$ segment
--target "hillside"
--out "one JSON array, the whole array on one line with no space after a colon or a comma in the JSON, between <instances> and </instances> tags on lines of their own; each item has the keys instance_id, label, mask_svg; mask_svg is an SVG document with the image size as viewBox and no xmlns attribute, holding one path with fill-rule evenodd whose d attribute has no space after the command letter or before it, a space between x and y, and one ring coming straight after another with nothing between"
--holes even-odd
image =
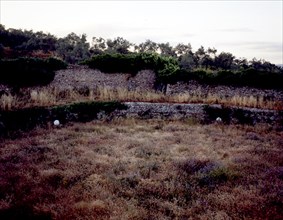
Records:
<instances>
[{"instance_id":1,"label":"hillside","mask_svg":"<svg viewBox=\"0 0 283 220\"><path fill-rule=\"evenodd\" d=\"M122 38L108 39L94 38L92 47L86 40L86 35L79 36L73 33L61 38L48 34L24 30L7 29L0 24L0 219L43 219L48 220L75 219L144 220L155 219L283 219L282 205L283 165L283 69L265 60L238 58L227 52L219 52L214 48L203 48L193 51L190 45L179 44L175 47L162 43L158 44L149 40L139 45L134 45ZM136 50L130 51L130 46Z\"/></svg>"}]
</instances>

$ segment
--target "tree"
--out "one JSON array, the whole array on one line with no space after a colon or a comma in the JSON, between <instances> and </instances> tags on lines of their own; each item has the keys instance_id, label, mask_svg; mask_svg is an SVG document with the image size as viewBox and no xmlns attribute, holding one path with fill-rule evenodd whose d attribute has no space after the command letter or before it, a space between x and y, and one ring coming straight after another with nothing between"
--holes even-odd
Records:
<instances>
[{"instance_id":1,"label":"tree","mask_svg":"<svg viewBox=\"0 0 283 220\"><path fill-rule=\"evenodd\" d=\"M172 46L167 42L168 43L162 43L158 44L158 47L160 51L161 55L168 56L176 57L175 51L174 50Z\"/></svg>"},{"instance_id":2,"label":"tree","mask_svg":"<svg viewBox=\"0 0 283 220\"><path fill-rule=\"evenodd\" d=\"M89 43L87 42L86 35L84 34L80 37L74 33L70 33L64 38L60 38L57 43L56 48L57 53L68 63L73 63L71 64L77 63L86 59L90 57L89 48Z\"/></svg>"},{"instance_id":3,"label":"tree","mask_svg":"<svg viewBox=\"0 0 283 220\"><path fill-rule=\"evenodd\" d=\"M203 59L204 58L206 54L205 50L203 46L201 46L195 53L194 55L197 67L201 67Z\"/></svg>"},{"instance_id":4,"label":"tree","mask_svg":"<svg viewBox=\"0 0 283 220\"><path fill-rule=\"evenodd\" d=\"M254 58L250 61L249 60L250 67L256 70L260 71L273 72L278 72L276 73L282 72L281 68L265 60L261 59L257 60L258 59Z\"/></svg>"},{"instance_id":5,"label":"tree","mask_svg":"<svg viewBox=\"0 0 283 220\"><path fill-rule=\"evenodd\" d=\"M190 51L178 57L178 61L181 69L187 70L189 71L193 69L197 66L196 61L194 55L192 51Z\"/></svg>"},{"instance_id":6,"label":"tree","mask_svg":"<svg viewBox=\"0 0 283 220\"><path fill-rule=\"evenodd\" d=\"M192 50L191 44L189 43L186 45L182 43L180 43L176 46L175 46L174 50L176 55L179 57L180 56L190 53Z\"/></svg>"},{"instance_id":7,"label":"tree","mask_svg":"<svg viewBox=\"0 0 283 220\"><path fill-rule=\"evenodd\" d=\"M90 49L90 53L94 55L96 55L104 53L104 52L106 49L106 43L105 39L104 39L101 37L98 38L94 37L92 39L92 47Z\"/></svg>"},{"instance_id":8,"label":"tree","mask_svg":"<svg viewBox=\"0 0 283 220\"><path fill-rule=\"evenodd\" d=\"M158 44L150 40L146 40L145 42L140 44L137 46L135 46L135 51L140 52L150 52L154 53L157 52L158 48Z\"/></svg>"},{"instance_id":9,"label":"tree","mask_svg":"<svg viewBox=\"0 0 283 220\"><path fill-rule=\"evenodd\" d=\"M244 70L248 68L249 67L248 62L246 58L238 58L234 60L235 68L237 70Z\"/></svg>"},{"instance_id":10,"label":"tree","mask_svg":"<svg viewBox=\"0 0 283 220\"><path fill-rule=\"evenodd\" d=\"M230 53L222 52L217 56L216 55L215 62L216 67L222 69L227 70L231 69L231 67L233 63L235 57Z\"/></svg>"},{"instance_id":11,"label":"tree","mask_svg":"<svg viewBox=\"0 0 283 220\"><path fill-rule=\"evenodd\" d=\"M107 47L106 52L109 53L116 53L127 54L131 52L129 50L132 45L130 42L121 37L118 37L113 40L109 39L106 42Z\"/></svg>"},{"instance_id":12,"label":"tree","mask_svg":"<svg viewBox=\"0 0 283 220\"><path fill-rule=\"evenodd\" d=\"M218 51L214 48L208 48L207 52L210 57L214 59L216 56L216 52Z\"/></svg>"},{"instance_id":13,"label":"tree","mask_svg":"<svg viewBox=\"0 0 283 220\"><path fill-rule=\"evenodd\" d=\"M212 69L214 65L214 60L213 58L208 55L210 54L205 54L203 58L201 60L201 66L204 67L206 68L204 69L208 69L209 66L211 69Z\"/></svg>"}]
</instances>

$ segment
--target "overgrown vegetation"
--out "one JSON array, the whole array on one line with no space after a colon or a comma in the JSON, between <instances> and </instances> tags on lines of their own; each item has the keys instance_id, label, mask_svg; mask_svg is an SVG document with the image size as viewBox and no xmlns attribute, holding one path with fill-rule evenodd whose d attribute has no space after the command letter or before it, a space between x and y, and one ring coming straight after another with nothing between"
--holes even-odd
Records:
<instances>
[{"instance_id":1,"label":"overgrown vegetation","mask_svg":"<svg viewBox=\"0 0 283 220\"><path fill-rule=\"evenodd\" d=\"M283 214L282 209L283 202L281 194L283 182L282 173L282 130L278 131L265 124L256 126L224 125L223 129L214 124L206 125L192 124L192 122L148 120L139 121L131 119L124 120L118 119L110 123L102 122L76 123L62 128L37 129L16 140L6 139L0 141L0 219L171 219L282 219Z\"/></svg>"},{"instance_id":2,"label":"overgrown vegetation","mask_svg":"<svg viewBox=\"0 0 283 220\"><path fill-rule=\"evenodd\" d=\"M104 72L109 73L114 73L118 72L125 73L130 73L134 76L138 71L148 69L156 71L158 81L167 82L169 78L175 75L179 70L178 61L172 57L161 56L156 53L142 53L120 54L115 53L113 54L109 54L97 55L88 60L83 63L94 69L98 69Z\"/></svg>"},{"instance_id":3,"label":"overgrown vegetation","mask_svg":"<svg viewBox=\"0 0 283 220\"><path fill-rule=\"evenodd\" d=\"M97 55L82 63L94 69L98 69L107 73L113 73L118 72L135 74L141 70L148 69L155 70L158 82L174 84L179 81L187 82L191 80L195 80L207 84L217 84L239 86L247 86L263 88L278 89L283 89L283 71L279 69L275 71L265 70L258 70L252 67L245 69L241 69L233 71L231 70L226 70L216 69L214 70L201 68L192 70L180 69L177 60L172 57L162 56L155 53L142 53L120 54L115 53L113 54L107 54Z\"/></svg>"},{"instance_id":4,"label":"overgrown vegetation","mask_svg":"<svg viewBox=\"0 0 283 220\"><path fill-rule=\"evenodd\" d=\"M75 121L84 122L90 121L97 118L97 115L100 111L109 116L110 113L117 109L125 109L126 106L118 102L82 102L61 106L56 106L51 108L45 107L35 107L25 108L10 110L0 110L0 136L4 136L9 135L15 136L13 132L27 131L32 129L37 126L47 126L51 124L55 119L61 121L59 122L63 124L69 122Z\"/></svg>"},{"instance_id":5,"label":"overgrown vegetation","mask_svg":"<svg viewBox=\"0 0 283 220\"><path fill-rule=\"evenodd\" d=\"M258 70L252 67L246 69L233 71L231 70L212 70L198 69L190 71L183 69L176 74L171 76L170 82L175 83L179 81L187 82L191 80L195 80L202 83L206 84L217 85L219 84L231 86L245 86L261 88L276 89L283 89L283 72L279 70L274 72L270 71Z\"/></svg>"},{"instance_id":6,"label":"overgrown vegetation","mask_svg":"<svg viewBox=\"0 0 283 220\"><path fill-rule=\"evenodd\" d=\"M34 58L17 58L19 59L0 60L0 67L1 71L0 78L0 84L6 84L15 87L31 86L38 85L45 85L51 82L54 78L56 70L63 69L67 67L66 63L60 60L53 58L44 59Z\"/></svg>"}]
</instances>

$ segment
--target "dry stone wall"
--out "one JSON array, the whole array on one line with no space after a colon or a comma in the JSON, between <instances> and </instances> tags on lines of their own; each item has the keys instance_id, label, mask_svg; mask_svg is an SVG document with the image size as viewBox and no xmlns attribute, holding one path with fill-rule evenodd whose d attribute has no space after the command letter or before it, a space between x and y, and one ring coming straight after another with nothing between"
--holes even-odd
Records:
<instances>
[{"instance_id":1,"label":"dry stone wall","mask_svg":"<svg viewBox=\"0 0 283 220\"><path fill-rule=\"evenodd\" d=\"M144 70L140 71L134 76L130 74L124 73L103 73L100 71L91 69L86 66L70 66L68 69L64 70L57 71L54 79L49 86L54 87L61 89L80 88L87 87L91 89L95 88L99 86L104 87L118 88L119 87L126 88L130 90L136 90L134 89L145 90L153 90L154 88L155 75L153 71L148 70Z\"/></svg>"},{"instance_id":2,"label":"dry stone wall","mask_svg":"<svg viewBox=\"0 0 283 220\"><path fill-rule=\"evenodd\" d=\"M281 101L283 100L283 91L268 89L260 89L248 87L239 87L219 85L209 85L197 83L196 81L191 81L187 83L179 82L173 85L168 85L167 88L167 94L169 95L181 93L187 93L191 95L201 95L206 96L209 94L215 95L221 98L229 98L235 96L239 96L243 97L244 96L248 97L250 96L259 97L263 97L268 100Z\"/></svg>"},{"instance_id":3,"label":"dry stone wall","mask_svg":"<svg viewBox=\"0 0 283 220\"><path fill-rule=\"evenodd\" d=\"M220 117L224 123L230 124L233 123L247 124L268 123L274 125L283 126L283 111L268 110L251 108L226 107L219 105L191 104L181 104L159 103L131 102L126 102L127 109L121 110L117 110L112 113L114 117L130 117L146 119L154 118L167 119L192 119L201 122L208 123L215 122L217 117Z\"/></svg>"}]
</instances>

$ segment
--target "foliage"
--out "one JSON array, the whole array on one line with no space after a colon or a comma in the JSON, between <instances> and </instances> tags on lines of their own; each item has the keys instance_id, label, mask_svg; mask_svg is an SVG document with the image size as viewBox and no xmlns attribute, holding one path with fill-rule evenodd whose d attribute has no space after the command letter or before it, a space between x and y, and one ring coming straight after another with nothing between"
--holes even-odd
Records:
<instances>
[{"instance_id":1,"label":"foliage","mask_svg":"<svg viewBox=\"0 0 283 220\"><path fill-rule=\"evenodd\" d=\"M64 123L68 122L69 121L81 121L83 122L90 121L97 118L97 114L102 111L108 114L112 112L117 109L124 109L127 107L126 106L118 102L79 102L81 103L76 103L68 105L54 107L52 110L52 117L58 119Z\"/></svg>"},{"instance_id":2,"label":"foliage","mask_svg":"<svg viewBox=\"0 0 283 220\"><path fill-rule=\"evenodd\" d=\"M74 64L89 58L90 56L89 48L89 44L87 41L85 33L81 36L79 36L74 33L69 33L66 37L58 39L56 45L56 51L60 57L62 57L63 60L68 63Z\"/></svg>"},{"instance_id":3,"label":"foliage","mask_svg":"<svg viewBox=\"0 0 283 220\"><path fill-rule=\"evenodd\" d=\"M50 83L54 78L54 71L66 68L67 64L60 60L54 58L50 58L45 60L36 58L17 58L19 59L0 60L0 67L1 71L0 78L0 83L18 87L27 86L42 85Z\"/></svg>"},{"instance_id":4,"label":"foliage","mask_svg":"<svg viewBox=\"0 0 283 220\"><path fill-rule=\"evenodd\" d=\"M282 89L283 68L262 59L253 59L249 61L244 58L236 58L233 54L226 52L221 52L217 55L217 49L201 47L194 51L189 43L187 44L180 43L175 46L170 45L170 43L158 43L148 40L140 44L136 45L121 37L110 39L104 39L101 37L92 37L92 46L87 41L86 34L78 35L73 32L62 38L58 38L48 33L36 32L29 30L14 29L10 28L6 29L3 25L0 25L0 58L8 59L22 57L33 57L46 58L54 56L59 57L67 63L76 64L88 59L93 55L92 61L88 61L88 65L106 72L126 72L134 74L141 69L145 68L154 70L157 75L157 84L164 83L173 83L177 81L182 81L197 80L203 83L231 85L236 86L248 86L264 88L271 88Z\"/></svg>"},{"instance_id":5,"label":"foliage","mask_svg":"<svg viewBox=\"0 0 283 220\"><path fill-rule=\"evenodd\" d=\"M217 117L221 117L222 121L226 124L230 124L232 117L232 109L228 107L221 107L221 108L213 106L205 105L207 106L204 106L205 119L204 120L205 123L210 122L208 123L213 122L215 121Z\"/></svg>"},{"instance_id":6,"label":"foliage","mask_svg":"<svg viewBox=\"0 0 283 220\"><path fill-rule=\"evenodd\" d=\"M47 59L46 62L46 63L48 67L49 68L54 71L62 69L66 69L67 67L67 63L65 63L65 62L61 60L56 58L51 57Z\"/></svg>"},{"instance_id":7,"label":"foliage","mask_svg":"<svg viewBox=\"0 0 283 220\"><path fill-rule=\"evenodd\" d=\"M16 58L20 56L27 56L31 55L33 51L37 51L39 50L45 52L43 53L51 52L55 51L55 46L57 39L56 37L50 34L46 34L42 32L34 32L30 30L13 29L11 28L7 29L2 25L0 25L0 44L2 45L1 58Z\"/></svg>"},{"instance_id":8,"label":"foliage","mask_svg":"<svg viewBox=\"0 0 283 220\"><path fill-rule=\"evenodd\" d=\"M178 63L174 58L170 57L162 56L155 53L142 53L120 54L116 53L112 54L106 53L107 54L97 55L92 57L91 59L84 62L83 63L94 69L98 69L104 72L113 73L117 72L126 73L130 73L133 75L137 73L138 71L146 69L151 69L155 71L157 75L158 80L163 81L167 81L169 76L176 74L179 69Z\"/></svg>"},{"instance_id":9,"label":"foliage","mask_svg":"<svg viewBox=\"0 0 283 220\"><path fill-rule=\"evenodd\" d=\"M179 81L187 82L191 80L195 80L201 83L216 85L223 84L221 85L243 86L247 86L260 88L275 89L283 89L283 72L270 72L259 70L253 69L255 68L250 68L243 70L234 71L230 70L215 70L198 68L200 69L190 70L192 71L182 69L175 74L175 75L171 77L170 82L175 83Z\"/></svg>"},{"instance_id":10,"label":"foliage","mask_svg":"<svg viewBox=\"0 0 283 220\"><path fill-rule=\"evenodd\" d=\"M125 109L126 106L118 102L82 102L68 105L58 106L52 108L40 107L33 107L20 109L10 110L0 110L0 136L9 134L11 132L16 132L20 130L24 131L28 131L36 126L42 126L57 119L63 124L71 121L84 121L82 122L90 121L97 118L97 114L102 111L108 114L112 112L117 109Z\"/></svg>"},{"instance_id":11,"label":"foliage","mask_svg":"<svg viewBox=\"0 0 283 220\"><path fill-rule=\"evenodd\" d=\"M204 108L205 117L203 123L208 123L216 121L217 116L218 117L222 117L221 118L224 124L229 124L235 122L239 123L240 124L245 124L254 125L257 118L253 116L251 112L250 111L238 108L224 107L223 105L221 108L213 106L206 105Z\"/></svg>"}]
</instances>

